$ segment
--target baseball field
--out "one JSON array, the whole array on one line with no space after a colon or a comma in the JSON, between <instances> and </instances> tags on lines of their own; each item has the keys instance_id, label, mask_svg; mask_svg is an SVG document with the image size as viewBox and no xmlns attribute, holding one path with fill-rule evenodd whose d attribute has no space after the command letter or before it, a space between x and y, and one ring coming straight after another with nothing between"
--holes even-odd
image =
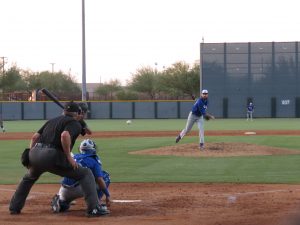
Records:
<instances>
[{"instance_id":1,"label":"baseball field","mask_svg":"<svg viewBox=\"0 0 300 225\"><path fill-rule=\"evenodd\" d=\"M89 137L97 143L104 169L110 173L112 182L110 189L113 201L110 216L95 218L85 218L85 202L79 198L68 213L53 214L50 209L51 198L59 189L60 177L45 173L32 189L21 214L16 216L9 215L8 204L17 184L26 171L20 163L20 153L28 146L31 135L46 121L5 121L6 133L0 133L1 146L0 169L0 224L8 225L15 224L69 224L79 225L87 223L92 224L126 224L141 225L148 224L213 225L217 224L224 225L250 224L261 225L271 224L286 225L300 224L300 119L256 119L252 122L241 119L217 119L205 123L206 143L204 152L198 149L197 127L176 145L175 138L180 130L184 128L186 120L146 120L138 119L129 124L124 120L87 120L88 125L95 132ZM76 142L73 152L77 152L77 148L82 137Z\"/></svg>"}]
</instances>

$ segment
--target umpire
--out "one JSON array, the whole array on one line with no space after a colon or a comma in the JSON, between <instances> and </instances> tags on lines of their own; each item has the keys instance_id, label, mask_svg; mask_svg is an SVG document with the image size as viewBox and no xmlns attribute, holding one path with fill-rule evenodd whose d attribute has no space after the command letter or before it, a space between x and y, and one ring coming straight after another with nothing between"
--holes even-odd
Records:
<instances>
[{"instance_id":1,"label":"umpire","mask_svg":"<svg viewBox=\"0 0 300 225\"><path fill-rule=\"evenodd\" d=\"M17 188L10 202L9 209L11 214L19 214L24 206L27 197L33 185L45 171L64 177L69 177L79 181L82 188L87 206L87 217L94 217L104 215L110 212L101 207L98 200L94 177L90 169L79 166L71 156L71 150L77 138L81 132L82 128L79 122L80 118L81 110L78 104L73 102L67 102L64 108L63 115L59 116L48 121L32 136L30 145L29 158L29 170L24 176Z\"/></svg>"}]
</instances>

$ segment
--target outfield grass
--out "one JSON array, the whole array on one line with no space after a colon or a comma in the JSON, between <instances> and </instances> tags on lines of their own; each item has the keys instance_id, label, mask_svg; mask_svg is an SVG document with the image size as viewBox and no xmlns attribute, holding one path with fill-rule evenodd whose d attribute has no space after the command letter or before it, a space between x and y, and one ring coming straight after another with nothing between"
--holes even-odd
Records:
<instances>
[{"instance_id":1,"label":"outfield grass","mask_svg":"<svg viewBox=\"0 0 300 225\"><path fill-rule=\"evenodd\" d=\"M131 124L129 125L126 124L127 119L118 119L110 120L104 119L106 120L86 120L90 128L95 131L150 131L179 130L183 129L186 123L186 119L133 119ZM247 121L244 119L218 119L206 122L205 127L206 130L298 130L300 126L300 120L295 118L289 119L286 118L282 119L255 119L253 122ZM45 121L41 120L22 120L18 121L5 121L4 124L8 132L33 132L39 129ZM193 129L196 130L196 124Z\"/></svg>"},{"instance_id":2,"label":"outfield grass","mask_svg":"<svg viewBox=\"0 0 300 225\"><path fill-rule=\"evenodd\" d=\"M299 165L300 155L264 156L253 156L214 158L194 158L190 157L135 155L128 154L128 152L133 151L164 146L174 145L174 137L144 138L125 138L94 139L97 143L100 149L104 169L110 172L111 176L113 182L226 182L249 183L300 183L300 163ZM17 141L1 141L0 176L0 184L13 184L17 183L26 171L21 165L19 159L23 148L28 145L28 140L21 140ZM299 151L300 142L299 137L295 136L224 136L220 137L214 136L205 137L207 142L244 142L279 147L283 147ZM59 182L60 177L49 174L44 174L38 183L51 183ZM199 141L197 137L191 137L187 136L179 143L190 143ZM164 126L170 122L169 120L160 120L159 126ZM27 126L26 122L18 125L21 126ZM185 121L177 121L177 123L185 123ZM155 119L152 124L158 124ZM98 121L100 125L104 121ZM246 121L240 120L242 124ZM109 121L105 121L108 126ZM75 146L78 146L78 140ZM114 123L117 121L110 121ZM134 121L132 128L136 121Z\"/></svg>"}]
</instances>

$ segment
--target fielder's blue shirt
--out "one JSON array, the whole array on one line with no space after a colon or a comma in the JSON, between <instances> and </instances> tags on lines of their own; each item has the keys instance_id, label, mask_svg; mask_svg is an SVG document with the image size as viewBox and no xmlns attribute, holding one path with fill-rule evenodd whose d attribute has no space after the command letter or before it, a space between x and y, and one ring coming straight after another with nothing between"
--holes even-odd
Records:
<instances>
[{"instance_id":1,"label":"fielder's blue shirt","mask_svg":"<svg viewBox=\"0 0 300 225\"><path fill-rule=\"evenodd\" d=\"M254 105L249 105L247 108L248 111L251 112L254 110Z\"/></svg>"},{"instance_id":2,"label":"fielder's blue shirt","mask_svg":"<svg viewBox=\"0 0 300 225\"><path fill-rule=\"evenodd\" d=\"M192 108L192 114L193 114L199 117L202 116L204 116L206 114L206 110L208 105L208 99L198 98L196 102L194 104Z\"/></svg>"}]
</instances>

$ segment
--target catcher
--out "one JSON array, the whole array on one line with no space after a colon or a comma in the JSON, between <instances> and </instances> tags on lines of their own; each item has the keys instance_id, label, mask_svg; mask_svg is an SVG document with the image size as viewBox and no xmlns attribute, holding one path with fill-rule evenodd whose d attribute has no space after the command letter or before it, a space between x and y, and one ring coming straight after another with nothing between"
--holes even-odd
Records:
<instances>
[{"instance_id":1,"label":"catcher","mask_svg":"<svg viewBox=\"0 0 300 225\"><path fill-rule=\"evenodd\" d=\"M198 127L199 131L199 135L200 141L199 146L200 150L204 150L204 119L206 120L215 119L215 117L206 112L208 104L208 91L204 89L205 90L202 90L200 98L198 98L194 104L190 113L189 114L187 121L186 126L180 133L176 138L176 143L177 143L189 132L190 132L195 122L196 123L197 122Z\"/></svg>"},{"instance_id":2,"label":"catcher","mask_svg":"<svg viewBox=\"0 0 300 225\"><path fill-rule=\"evenodd\" d=\"M106 196L105 203L101 203L102 207L110 206L110 194L108 188L110 181L110 177L108 173L102 169L102 164L100 159L97 155L97 146L91 139L86 139L81 142L79 149L80 153L73 156L76 162L82 166L90 169L94 175L97 186L98 197L100 202L104 194ZM84 196L82 189L78 181L67 177L64 177L61 182L61 186L58 193L52 198L51 205L52 210L54 213L65 212L70 208L71 202L75 200Z\"/></svg>"}]
</instances>

